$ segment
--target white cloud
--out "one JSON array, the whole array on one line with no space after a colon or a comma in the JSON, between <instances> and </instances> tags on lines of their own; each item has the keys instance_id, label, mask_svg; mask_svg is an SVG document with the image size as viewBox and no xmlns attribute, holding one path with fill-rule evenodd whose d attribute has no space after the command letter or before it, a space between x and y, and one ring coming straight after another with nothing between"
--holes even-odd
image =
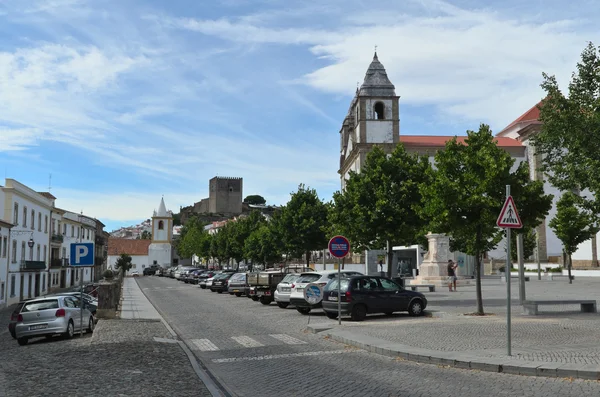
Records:
<instances>
[{"instance_id":1,"label":"white cloud","mask_svg":"<svg viewBox=\"0 0 600 397\"><path fill-rule=\"evenodd\" d=\"M328 93L350 95L357 81L362 80L375 44L402 103L418 105L432 105L438 108L438 114L431 118L444 117L450 124L458 119L470 122L487 122L499 129L539 101L543 94L540 88L542 70L557 75L563 82L567 80L587 40L597 37L600 30L584 31L585 20L541 20L526 13L519 15L510 15L502 10L479 9L475 10L463 9L448 2L433 0L422 1L369 3L368 9L353 1L346 6L354 11L349 13L339 11L337 25L332 17L328 30L312 28L319 16L317 12L303 21L294 20L294 27L282 28L274 27L272 19L253 15L237 20L180 20L180 27L237 42L272 43L287 45L307 44L315 55L328 60L329 64L305 75L303 81L311 87ZM592 19L595 11L591 10L585 16ZM278 25L285 25L285 20L278 19ZM276 14L285 19L285 14Z\"/></svg>"},{"instance_id":2,"label":"white cloud","mask_svg":"<svg viewBox=\"0 0 600 397\"><path fill-rule=\"evenodd\" d=\"M40 132L35 130L27 129L9 129L0 127L0 152L5 151L15 151L24 150L33 145L37 145Z\"/></svg>"}]
</instances>

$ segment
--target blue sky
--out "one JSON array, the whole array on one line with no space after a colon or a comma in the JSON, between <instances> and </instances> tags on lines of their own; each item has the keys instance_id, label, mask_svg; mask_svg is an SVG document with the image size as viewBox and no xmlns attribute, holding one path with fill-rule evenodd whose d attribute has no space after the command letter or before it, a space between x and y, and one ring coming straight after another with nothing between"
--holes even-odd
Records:
<instances>
[{"instance_id":1,"label":"blue sky","mask_svg":"<svg viewBox=\"0 0 600 397\"><path fill-rule=\"evenodd\" d=\"M489 1L381 0L369 3L363 0L161 0L0 0L0 172L36 189L47 190L52 173L52 191L59 206L100 218L109 230L148 218L163 196L172 211L208 196L208 180L216 175L244 177L244 194L261 194L272 204L284 204L300 182L315 188L327 201L339 187L339 129L355 90L371 60L375 45L400 98L401 135L460 135L485 121L497 132L536 103L543 94L539 87L542 70L555 75L565 84L588 40L600 44L597 23L600 12L592 1Z\"/></svg>"}]
</instances>

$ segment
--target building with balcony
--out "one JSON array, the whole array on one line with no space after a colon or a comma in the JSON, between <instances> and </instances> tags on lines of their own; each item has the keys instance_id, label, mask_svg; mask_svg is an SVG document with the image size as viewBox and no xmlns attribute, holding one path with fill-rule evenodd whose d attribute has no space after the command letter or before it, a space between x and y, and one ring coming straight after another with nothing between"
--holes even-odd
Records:
<instances>
[{"instance_id":1,"label":"building with balcony","mask_svg":"<svg viewBox=\"0 0 600 397\"><path fill-rule=\"evenodd\" d=\"M3 213L1 213L3 221L12 223L7 250L8 270L7 274L8 292L6 300L7 305L15 303L22 299L36 297L48 292L48 268L50 239L51 241L50 223L55 197L48 193L39 193L13 179L6 179L5 185L0 188Z\"/></svg>"}]
</instances>

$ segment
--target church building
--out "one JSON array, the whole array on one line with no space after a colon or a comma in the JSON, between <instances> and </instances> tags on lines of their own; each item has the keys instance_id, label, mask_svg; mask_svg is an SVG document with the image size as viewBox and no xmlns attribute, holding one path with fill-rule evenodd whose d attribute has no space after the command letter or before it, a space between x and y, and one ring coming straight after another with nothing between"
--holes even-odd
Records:
<instances>
[{"instance_id":1,"label":"church building","mask_svg":"<svg viewBox=\"0 0 600 397\"><path fill-rule=\"evenodd\" d=\"M172 265L173 259L172 247L173 219L173 215L171 211L167 211L163 198L162 198L157 212L155 210L152 218L152 242L149 247L148 252L149 265L159 265L164 268Z\"/></svg>"},{"instance_id":2,"label":"church building","mask_svg":"<svg viewBox=\"0 0 600 397\"><path fill-rule=\"evenodd\" d=\"M407 135L401 133L400 124L400 102L394 86L387 76L387 72L375 53L372 61L367 70L363 83L356 91L340 129L340 155L339 172L342 191L351 171L360 172L368 154L375 145L390 154L401 141L404 145L407 151L428 156L432 162L436 152L445 148L445 143L455 136L441 136ZM536 105L522 116L495 136L497 145L507 151L515 160L514 169L523 161L529 161L532 180L542 180L544 175L538 170L541 159L535 156L535 150L528 139L540 129L539 112ZM536 229L540 246L536 252L542 262L558 259L562 245L548 226L548 222L556 212L555 205L560 196L559 192L546 181L545 191L555 196L552 209L547 220ZM596 260L595 247L595 238L593 241L583 244L573 258L591 263ZM459 275L473 275L473 259L461 253L453 253L459 265ZM413 247L399 247L399 258L403 257L417 267L421 260L418 256L419 248ZM488 253L488 257L497 259L506 258L502 241L496 250ZM376 256L367 252L365 257L369 271L376 271ZM463 141L467 137L457 136L458 141ZM383 251L374 253L380 256Z\"/></svg>"}]
</instances>

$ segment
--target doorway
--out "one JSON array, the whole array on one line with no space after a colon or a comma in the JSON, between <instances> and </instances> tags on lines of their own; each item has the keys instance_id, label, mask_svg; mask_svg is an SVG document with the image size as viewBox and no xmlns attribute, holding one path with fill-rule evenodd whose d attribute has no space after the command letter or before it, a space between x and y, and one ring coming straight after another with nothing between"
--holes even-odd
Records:
<instances>
[{"instance_id":1,"label":"doorway","mask_svg":"<svg viewBox=\"0 0 600 397\"><path fill-rule=\"evenodd\" d=\"M60 283L60 287L61 289L66 288L66 281L67 277L66 270L61 270Z\"/></svg>"},{"instance_id":2,"label":"doorway","mask_svg":"<svg viewBox=\"0 0 600 397\"><path fill-rule=\"evenodd\" d=\"M22 274L19 275L20 279L20 285L19 294L20 300L21 302L24 298L24 275Z\"/></svg>"},{"instance_id":3,"label":"doorway","mask_svg":"<svg viewBox=\"0 0 600 397\"><path fill-rule=\"evenodd\" d=\"M35 275L35 287L34 292L35 290L34 296L37 297L40 295L40 284L41 286L40 279L40 274L38 273L36 274Z\"/></svg>"}]
</instances>

